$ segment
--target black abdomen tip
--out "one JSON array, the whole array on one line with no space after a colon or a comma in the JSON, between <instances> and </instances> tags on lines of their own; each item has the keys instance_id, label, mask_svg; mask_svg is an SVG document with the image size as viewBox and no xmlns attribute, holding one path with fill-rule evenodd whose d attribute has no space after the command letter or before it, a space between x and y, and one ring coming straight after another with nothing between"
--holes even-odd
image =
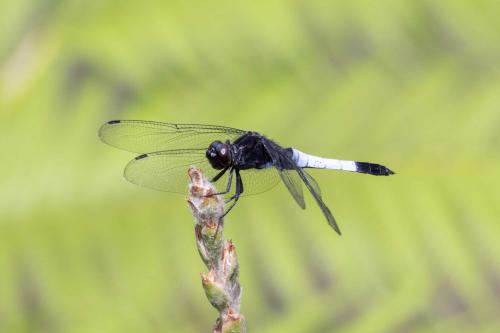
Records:
<instances>
[{"instance_id":1,"label":"black abdomen tip","mask_svg":"<svg viewBox=\"0 0 500 333\"><path fill-rule=\"evenodd\" d=\"M107 124L117 124L121 122L121 120L111 120L110 122L109 120Z\"/></svg>"},{"instance_id":2,"label":"black abdomen tip","mask_svg":"<svg viewBox=\"0 0 500 333\"><path fill-rule=\"evenodd\" d=\"M393 172L393 171L386 167L382 165L372 163L364 162L356 162L356 171L362 173L363 173L380 176L388 176L396 173Z\"/></svg>"},{"instance_id":3,"label":"black abdomen tip","mask_svg":"<svg viewBox=\"0 0 500 333\"><path fill-rule=\"evenodd\" d=\"M149 154L143 154L141 155L140 155L136 157L135 156L135 160L138 160L146 158L148 155Z\"/></svg>"}]
</instances>

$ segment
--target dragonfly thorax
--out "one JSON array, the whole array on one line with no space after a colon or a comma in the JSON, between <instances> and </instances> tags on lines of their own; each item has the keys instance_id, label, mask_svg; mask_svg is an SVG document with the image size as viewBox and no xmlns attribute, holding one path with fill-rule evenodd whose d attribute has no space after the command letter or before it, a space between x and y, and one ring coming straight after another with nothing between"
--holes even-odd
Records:
<instances>
[{"instance_id":1,"label":"dragonfly thorax","mask_svg":"<svg viewBox=\"0 0 500 333\"><path fill-rule=\"evenodd\" d=\"M213 141L210 145L206 152L206 156L210 163L213 168L220 170L228 167L232 165L233 161L231 148L231 144L228 142L224 143L220 141Z\"/></svg>"}]
</instances>

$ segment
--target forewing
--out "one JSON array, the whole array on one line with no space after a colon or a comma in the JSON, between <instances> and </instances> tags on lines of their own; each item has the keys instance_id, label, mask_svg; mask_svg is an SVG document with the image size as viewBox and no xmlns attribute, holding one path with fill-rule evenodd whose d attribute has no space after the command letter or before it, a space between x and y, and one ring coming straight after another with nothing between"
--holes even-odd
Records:
<instances>
[{"instance_id":1,"label":"forewing","mask_svg":"<svg viewBox=\"0 0 500 333\"><path fill-rule=\"evenodd\" d=\"M302 183L301 179L298 174L295 170L289 170L283 169L279 170L279 174L284 184L285 184L293 198L302 209L305 209L305 203L303 194Z\"/></svg>"},{"instance_id":2,"label":"forewing","mask_svg":"<svg viewBox=\"0 0 500 333\"><path fill-rule=\"evenodd\" d=\"M224 141L228 140L233 141L244 133L245 131L228 127L210 125L192 124L178 124L138 120L113 120L102 125L99 131L99 136L103 142L120 149L132 152L143 153L162 151L174 149L207 149L210 144L216 140Z\"/></svg>"},{"instance_id":3,"label":"forewing","mask_svg":"<svg viewBox=\"0 0 500 333\"><path fill-rule=\"evenodd\" d=\"M208 166L206 164L207 159L204 155L204 150L189 150L174 150L145 154L138 156L127 164L124 173L124 177L129 181L137 185L157 190L182 194L186 194L187 192L189 178L187 172L190 166L196 166L202 169Z\"/></svg>"},{"instance_id":4,"label":"forewing","mask_svg":"<svg viewBox=\"0 0 500 333\"><path fill-rule=\"evenodd\" d=\"M140 155L130 162L125 169L124 175L127 180L137 185L157 190L181 194L186 195L189 178L187 172L189 167L193 166L201 169L207 179L211 180L216 175L221 171L213 168L205 156L205 149L178 149L158 152ZM244 185L244 191L243 195L248 195L257 194L269 190L279 182L279 178L276 172L273 168L259 170L255 169L243 170L240 172ZM229 175L229 171L214 183L218 191L222 192L226 190ZM234 192L235 188L235 177L233 177L232 191Z\"/></svg>"}]
</instances>

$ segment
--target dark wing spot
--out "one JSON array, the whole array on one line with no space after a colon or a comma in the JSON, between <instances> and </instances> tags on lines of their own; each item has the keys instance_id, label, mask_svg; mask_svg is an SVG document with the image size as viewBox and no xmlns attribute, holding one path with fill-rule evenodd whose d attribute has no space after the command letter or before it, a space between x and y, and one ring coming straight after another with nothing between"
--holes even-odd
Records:
<instances>
[{"instance_id":1,"label":"dark wing spot","mask_svg":"<svg viewBox=\"0 0 500 333\"><path fill-rule=\"evenodd\" d=\"M110 122L109 120L107 124L117 124L121 122L121 120L111 120Z\"/></svg>"},{"instance_id":2,"label":"dark wing spot","mask_svg":"<svg viewBox=\"0 0 500 333\"><path fill-rule=\"evenodd\" d=\"M140 155L136 157L135 156L135 160L138 160L143 159L149 156L147 155L149 154L144 154Z\"/></svg>"}]
</instances>

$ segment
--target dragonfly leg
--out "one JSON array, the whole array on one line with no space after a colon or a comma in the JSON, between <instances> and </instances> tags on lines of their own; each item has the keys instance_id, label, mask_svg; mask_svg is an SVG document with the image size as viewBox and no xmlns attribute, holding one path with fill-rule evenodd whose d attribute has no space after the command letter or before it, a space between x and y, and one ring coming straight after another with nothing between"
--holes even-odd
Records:
<instances>
[{"instance_id":1,"label":"dragonfly leg","mask_svg":"<svg viewBox=\"0 0 500 333\"><path fill-rule=\"evenodd\" d=\"M223 217L228 214L231 209L235 206L240 196L244 191L243 182L238 169L235 170L236 178L236 187L235 194L225 202L228 203L234 200L234 201L230 207L225 211L222 217Z\"/></svg>"},{"instance_id":2,"label":"dragonfly leg","mask_svg":"<svg viewBox=\"0 0 500 333\"><path fill-rule=\"evenodd\" d=\"M222 170L209 181L211 182L215 182L222 177L229 168L230 167L227 167Z\"/></svg>"},{"instance_id":3,"label":"dragonfly leg","mask_svg":"<svg viewBox=\"0 0 500 333\"><path fill-rule=\"evenodd\" d=\"M220 195L224 194L229 193L231 188L234 169L235 168L231 168L230 172L229 170L229 175L228 182L226 186L226 190L223 192L214 193L206 195L204 196L208 197L209 196ZM217 180L226 172L227 168L223 170L224 172L221 171L221 172L212 179L212 183L213 182Z\"/></svg>"}]
</instances>

